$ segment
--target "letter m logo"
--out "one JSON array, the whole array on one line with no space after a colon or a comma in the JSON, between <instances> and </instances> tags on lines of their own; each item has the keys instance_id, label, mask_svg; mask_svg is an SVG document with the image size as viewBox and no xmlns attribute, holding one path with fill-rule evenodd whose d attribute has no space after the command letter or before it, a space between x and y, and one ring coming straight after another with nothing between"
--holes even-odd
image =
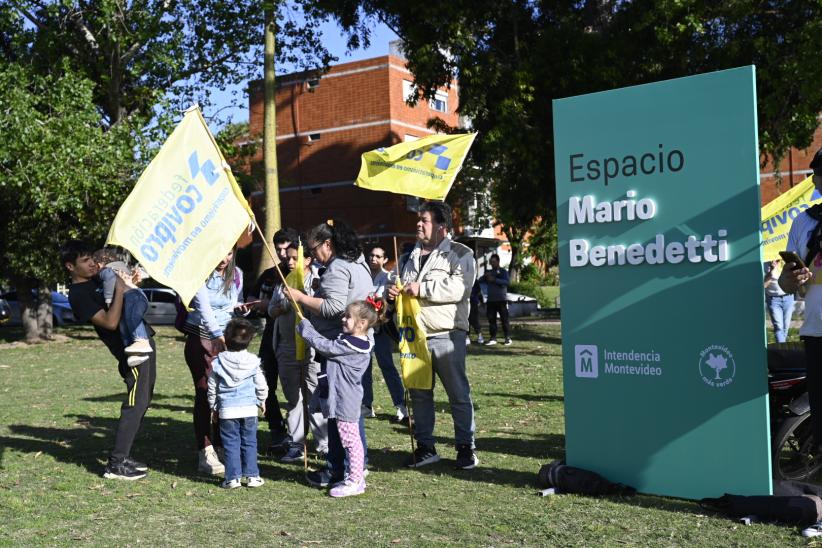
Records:
<instances>
[{"instance_id":1,"label":"letter m logo","mask_svg":"<svg viewBox=\"0 0 822 548\"><path fill-rule=\"evenodd\" d=\"M575 373L577 377L584 378L598 378L598 349L596 345L575 345Z\"/></svg>"}]
</instances>

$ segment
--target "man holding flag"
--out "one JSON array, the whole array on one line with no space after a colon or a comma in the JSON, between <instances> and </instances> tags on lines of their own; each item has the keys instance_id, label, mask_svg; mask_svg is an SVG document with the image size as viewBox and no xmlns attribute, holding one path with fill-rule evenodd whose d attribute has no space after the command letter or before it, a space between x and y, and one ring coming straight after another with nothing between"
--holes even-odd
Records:
<instances>
[{"instance_id":1,"label":"man holding flag","mask_svg":"<svg viewBox=\"0 0 822 548\"><path fill-rule=\"evenodd\" d=\"M452 221L451 208L443 201L427 201L420 206L416 228L417 244L404 264L400 277L403 287L388 286L387 299L392 302L401 293L418 298L420 305L419 321L427 336L426 342L431 354L432 365L448 396L454 425L457 452L456 469L473 469L479 462L475 452L475 429L473 404L465 365L466 351L465 340L468 328L469 297L475 278L475 264L472 249L451 240L449 233ZM415 419L415 438L419 444L407 466L420 467L440 461L434 442L435 409L432 389L410 389Z\"/></svg>"}]
</instances>

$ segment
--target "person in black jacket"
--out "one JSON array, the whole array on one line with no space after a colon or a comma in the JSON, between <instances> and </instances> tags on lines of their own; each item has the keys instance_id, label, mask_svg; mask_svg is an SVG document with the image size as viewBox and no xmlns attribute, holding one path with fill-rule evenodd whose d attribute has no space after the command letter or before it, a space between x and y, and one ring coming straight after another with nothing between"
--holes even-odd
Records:
<instances>
[{"instance_id":1,"label":"person in black jacket","mask_svg":"<svg viewBox=\"0 0 822 548\"><path fill-rule=\"evenodd\" d=\"M503 331L505 345L511 344L507 296L507 291L509 283L509 274L507 270L500 267L500 256L494 253L490 258L490 268L486 270L484 277L488 287L488 295L486 305L486 312L489 323L489 338L485 345L497 345L496 337L497 333L497 315L499 315Z\"/></svg>"}]
</instances>

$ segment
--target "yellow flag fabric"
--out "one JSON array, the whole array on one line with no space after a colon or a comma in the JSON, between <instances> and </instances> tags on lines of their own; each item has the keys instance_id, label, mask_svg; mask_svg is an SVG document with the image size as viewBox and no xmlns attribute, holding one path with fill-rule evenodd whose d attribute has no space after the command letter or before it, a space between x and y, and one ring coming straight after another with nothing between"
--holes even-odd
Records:
<instances>
[{"instance_id":1,"label":"yellow flag fabric","mask_svg":"<svg viewBox=\"0 0 822 548\"><path fill-rule=\"evenodd\" d=\"M297 289L304 292L304 282L305 276L303 262L303 247L301 242L298 247L296 266L286 277L286 282L290 288ZM299 319L303 314L300 304L296 304L297 310L295 325L295 358L299 361L304 360L306 355L306 345L305 341L298 333L296 328L299 323Z\"/></svg>"},{"instance_id":2,"label":"yellow flag fabric","mask_svg":"<svg viewBox=\"0 0 822 548\"><path fill-rule=\"evenodd\" d=\"M801 182L764 206L761 211L762 256L764 261L770 261L779 258L778 252L786 249L788 235L792 221L801 212L822 200L822 196L814 187L811 176Z\"/></svg>"},{"instance_id":3,"label":"yellow flag fabric","mask_svg":"<svg viewBox=\"0 0 822 548\"><path fill-rule=\"evenodd\" d=\"M379 190L437 200L444 200L454 181L476 136L476 132L467 134L436 134L414 141L405 142L386 148L381 148L362 154L361 168L355 184L360 187L372 190Z\"/></svg>"},{"instance_id":4,"label":"yellow flag fabric","mask_svg":"<svg viewBox=\"0 0 822 548\"><path fill-rule=\"evenodd\" d=\"M406 389L433 389L433 372L431 356L427 345L425 329L419 323L420 304L418 298L400 293L396 299L397 324L400 337L399 344L400 360L403 383Z\"/></svg>"},{"instance_id":5,"label":"yellow flag fabric","mask_svg":"<svg viewBox=\"0 0 822 548\"><path fill-rule=\"evenodd\" d=\"M155 280L174 289L187 305L219 262L224 258L253 219L253 215L198 108L194 107L188 111L143 173L132 191L120 208L108 234L107 243L127 248Z\"/></svg>"}]
</instances>

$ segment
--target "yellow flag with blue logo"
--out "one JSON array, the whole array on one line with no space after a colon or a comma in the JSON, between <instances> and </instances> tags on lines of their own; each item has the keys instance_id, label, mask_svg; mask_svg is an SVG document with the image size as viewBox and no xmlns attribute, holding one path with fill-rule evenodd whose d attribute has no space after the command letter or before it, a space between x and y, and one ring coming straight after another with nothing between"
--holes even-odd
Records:
<instances>
[{"instance_id":1,"label":"yellow flag with blue logo","mask_svg":"<svg viewBox=\"0 0 822 548\"><path fill-rule=\"evenodd\" d=\"M220 261L224 258L253 220L253 214L206 124L198 107L191 107L140 177L132 191L120 208L109 231L107 243L127 248L152 278L178 292L183 303L188 304Z\"/></svg>"},{"instance_id":2,"label":"yellow flag with blue logo","mask_svg":"<svg viewBox=\"0 0 822 548\"><path fill-rule=\"evenodd\" d=\"M397 325L399 333L399 345L400 361L403 383L406 389L425 389L429 390L433 388L433 372L431 355L426 340L427 335L423 327L419 322L420 306L418 298L401 293L397 297L395 302L396 308Z\"/></svg>"},{"instance_id":3,"label":"yellow flag with blue logo","mask_svg":"<svg viewBox=\"0 0 822 548\"><path fill-rule=\"evenodd\" d=\"M361 188L386 191L435 200L444 200L462 166L477 133L468 134L437 134L413 141L405 142L386 148L381 148L364 153L361 160L361 168L355 184Z\"/></svg>"},{"instance_id":4,"label":"yellow flag with blue logo","mask_svg":"<svg viewBox=\"0 0 822 548\"><path fill-rule=\"evenodd\" d=\"M788 235L793 219L803 211L822 200L822 195L815 188L810 176L786 192L782 194L761 208L762 261L770 261L779 258L778 252L786 250Z\"/></svg>"},{"instance_id":5,"label":"yellow flag with blue logo","mask_svg":"<svg viewBox=\"0 0 822 548\"><path fill-rule=\"evenodd\" d=\"M303 247L301 242L298 246L296 266L286 277L286 282L289 287L301 291L305 291L305 279L303 255ZM302 309L298 303L294 303L296 306L296 317L299 319L295 323L295 358L299 361L304 360L306 355L306 345L305 341L298 333L296 329L300 319L303 315Z\"/></svg>"}]
</instances>

